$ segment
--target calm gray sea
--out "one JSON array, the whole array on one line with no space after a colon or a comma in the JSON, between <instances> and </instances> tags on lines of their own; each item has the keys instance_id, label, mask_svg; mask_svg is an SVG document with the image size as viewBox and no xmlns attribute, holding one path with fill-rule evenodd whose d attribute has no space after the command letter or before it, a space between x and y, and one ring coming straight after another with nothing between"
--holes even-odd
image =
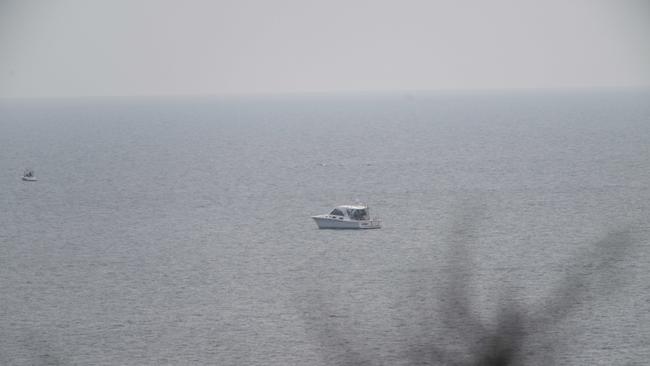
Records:
<instances>
[{"instance_id":1,"label":"calm gray sea","mask_svg":"<svg viewBox=\"0 0 650 366\"><path fill-rule=\"evenodd\" d=\"M16 100L0 100L0 365L475 365L488 345L508 341L514 365L643 365L650 357L650 91L610 91L493 93L425 93L231 98ZM370 204L371 213L384 219L382 230L352 231L319 230L309 217L358 200ZM24 168L34 168L38 182L20 180Z\"/></svg>"}]
</instances>

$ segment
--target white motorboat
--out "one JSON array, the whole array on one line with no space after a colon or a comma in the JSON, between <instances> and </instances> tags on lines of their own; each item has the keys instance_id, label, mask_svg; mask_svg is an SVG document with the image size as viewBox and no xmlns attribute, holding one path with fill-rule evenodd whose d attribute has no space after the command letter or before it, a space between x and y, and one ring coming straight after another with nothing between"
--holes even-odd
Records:
<instances>
[{"instance_id":1,"label":"white motorboat","mask_svg":"<svg viewBox=\"0 0 650 366\"><path fill-rule=\"evenodd\" d=\"M37 179L35 177L34 172L35 171L27 169L29 170L25 170L24 175L23 173L22 180L25 181L37 181Z\"/></svg>"},{"instance_id":2,"label":"white motorboat","mask_svg":"<svg viewBox=\"0 0 650 366\"><path fill-rule=\"evenodd\" d=\"M320 229L377 229L381 227L381 220L374 218L370 219L369 210L366 205L343 205L335 208L328 214L312 216L319 228Z\"/></svg>"}]
</instances>

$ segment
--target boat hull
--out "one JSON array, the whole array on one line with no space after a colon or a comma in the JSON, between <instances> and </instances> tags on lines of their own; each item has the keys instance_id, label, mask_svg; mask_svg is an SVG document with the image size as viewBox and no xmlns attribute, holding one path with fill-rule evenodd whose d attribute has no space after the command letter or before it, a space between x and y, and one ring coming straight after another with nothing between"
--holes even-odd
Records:
<instances>
[{"instance_id":1,"label":"boat hull","mask_svg":"<svg viewBox=\"0 0 650 366\"><path fill-rule=\"evenodd\" d=\"M323 217L315 216L311 218L313 218L317 225L319 229L379 229L381 225L379 220L350 220L340 219L328 217Z\"/></svg>"},{"instance_id":2,"label":"boat hull","mask_svg":"<svg viewBox=\"0 0 650 366\"><path fill-rule=\"evenodd\" d=\"M37 181L37 179L32 177L22 177L22 178L23 181L27 181L32 182Z\"/></svg>"}]
</instances>

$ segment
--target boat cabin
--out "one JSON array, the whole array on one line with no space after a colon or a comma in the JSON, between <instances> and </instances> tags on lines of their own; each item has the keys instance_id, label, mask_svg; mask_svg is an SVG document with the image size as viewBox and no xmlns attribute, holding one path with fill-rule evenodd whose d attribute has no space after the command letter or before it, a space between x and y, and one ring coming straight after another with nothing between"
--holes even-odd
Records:
<instances>
[{"instance_id":1,"label":"boat cabin","mask_svg":"<svg viewBox=\"0 0 650 366\"><path fill-rule=\"evenodd\" d=\"M332 210L329 215L334 216L345 219L356 220L370 220L368 209L366 206L354 206L344 205L342 206L338 206Z\"/></svg>"}]
</instances>

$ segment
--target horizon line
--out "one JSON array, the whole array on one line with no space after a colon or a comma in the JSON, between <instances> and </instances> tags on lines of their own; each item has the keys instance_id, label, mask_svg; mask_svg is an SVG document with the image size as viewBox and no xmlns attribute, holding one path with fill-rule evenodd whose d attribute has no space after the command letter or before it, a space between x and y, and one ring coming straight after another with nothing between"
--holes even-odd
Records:
<instances>
[{"instance_id":1,"label":"horizon line","mask_svg":"<svg viewBox=\"0 0 650 366\"><path fill-rule=\"evenodd\" d=\"M416 89L370 90L346 90L280 91L207 93L182 93L122 94L71 95L49 96L0 96L0 100L6 101L13 100L62 100L85 99L117 99L192 98L253 98L304 97L328 96L389 95L401 94L407 96L415 94L483 94L506 93L524 93L547 92L555 93L572 92L650 91L650 85L606 85L604 86L576 86L554 87L501 87L467 88Z\"/></svg>"}]
</instances>

